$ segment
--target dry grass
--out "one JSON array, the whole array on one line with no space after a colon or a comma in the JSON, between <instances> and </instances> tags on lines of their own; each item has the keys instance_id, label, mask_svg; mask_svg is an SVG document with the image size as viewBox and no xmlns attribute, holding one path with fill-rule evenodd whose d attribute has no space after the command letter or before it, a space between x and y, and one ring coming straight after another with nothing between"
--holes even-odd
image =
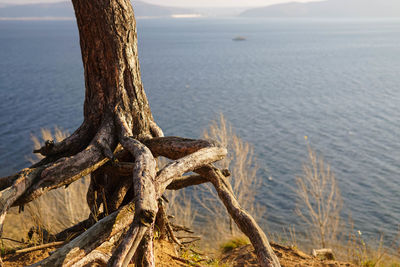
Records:
<instances>
[{"instance_id":1,"label":"dry grass","mask_svg":"<svg viewBox=\"0 0 400 267\"><path fill-rule=\"evenodd\" d=\"M337 242L335 249L339 257L352 262L359 266L372 267L400 267L400 228L397 235L393 240L390 245L385 244L385 238L382 233L377 240L370 240L366 241L361 231L355 230L352 223L348 234L346 240ZM349 219L350 223L351 219Z\"/></svg>"},{"instance_id":2,"label":"dry grass","mask_svg":"<svg viewBox=\"0 0 400 267\"><path fill-rule=\"evenodd\" d=\"M203 137L207 139L212 139L218 141L227 148L228 152L227 157L216 164L220 168L229 169L231 173L229 180L232 186L235 195L242 207L253 215L257 221L265 214L265 208L257 204L255 200L258 190L263 180L256 174L259 168L254 155L254 149L251 144L242 140L234 131L230 123L226 121L222 113L218 120L212 121L208 129L204 131ZM229 240L242 234L230 217L219 199L217 194L211 184L207 184L201 187L196 195L198 202L208 213L204 219L208 223L203 229L204 234L207 234L216 241Z\"/></svg>"},{"instance_id":3,"label":"dry grass","mask_svg":"<svg viewBox=\"0 0 400 267\"><path fill-rule=\"evenodd\" d=\"M390 246L385 245L383 234L377 241L366 241L363 236L361 231L355 229L351 219L348 220L347 226L341 222L340 212L342 207L342 200L335 176L329 165L325 163L323 158L317 155L308 142L307 146L308 152L308 162L303 164L303 175L296 178L298 202L296 210L296 214L304 220L309 227L308 238L314 246L318 243L322 248L327 247L332 248L337 258L341 260L353 262L358 266L373 267L400 267L400 228L399 233ZM295 233L290 232L290 238L296 240Z\"/></svg>"},{"instance_id":4,"label":"dry grass","mask_svg":"<svg viewBox=\"0 0 400 267\"><path fill-rule=\"evenodd\" d=\"M47 233L54 234L89 217L89 210L86 204L86 195L89 184L89 176L72 183L68 188L62 188L48 192L48 193L26 205L23 212L19 213L17 208L12 208L8 213L4 225L4 232L3 236L14 239L37 244L47 241ZM34 136L31 138L34 144L34 149L38 149L43 145L45 140L54 140L58 142L68 136L68 133L55 126L54 133L47 129L41 129L41 138ZM36 153L34 157L28 159L33 163L38 161L43 157ZM35 229L35 234L29 239L27 235L30 229ZM5 242L5 247L11 247L19 244L12 242Z\"/></svg>"},{"instance_id":5,"label":"dry grass","mask_svg":"<svg viewBox=\"0 0 400 267\"><path fill-rule=\"evenodd\" d=\"M59 142L63 140L67 137L69 136L69 135L68 131L66 131L56 126L54 128L54 132L53 134L51 130L42 128L41 131L41 136L40 138L34 135L31 135L31 141L32 139L34 150L39 149L43 146L45 141L50 140L54 140L55 142ZM27 157L27 158L32 164L35 163L40 160L44 157L40 154L34 154L34 157Z\"/></svg>"},{"instance_id":6,"label":"dry grass","mask_svg":"<svg viewBox=\"0 0 400 267\"><path fill-rule=\"evenodd\" d=\"M174 216L174 222L180 225L188 227L193 228L196 219L198 215L198 213L192 201L191 194L188 190L181 190L177 191L167 191L167 197L169 201L169 205L167 207L167 213Z\"/></svg>"},{"instance_id":7,"label":"dry grass","mask_svg":"<svg viewBox=\"0 0 400 267\"><path fill-rule=\"evenodd\" d=\"M342 201L340 191L334 174L331 170L330 165L325 163L322 157L318 156L308 143L307 147L308 151L308 162L303 164L303 175L296 178L298 202L296 208L296 214L303 219L308 226L309 234L311 240L314 244L318 244L323 248L336 242L340 219L340 213L342 206Z\"/></svg>"},{"instance_id":8,"label":"dry grass","mask_svg":"<svg viewBox=\"0 0 400 267\"><path fill-rule=\"evenodd\" d=\"M217 250L219 244L230 240L242 234L230 217L211 184L204 184L204 185L186 189L178 192L169 192L167 197L176 201L171 201L168 212L175 216L175 221L193 228L204 237L203 246L210 247ZM250 144L242 140L234 131L231 126L221 114L219 120L213 121L203 135L204 139L212 139L217 141L228 148L228 156L216 164L219 168L225 169L229 169L231 173L230 181L236 197L243 207L258 219L262 217L265 212L264 208L256 204L255 199L259 187L262 181L257 175L258 167L254 155L254 149ZM203 210L199 213L197 209Z\"/></svg>"},{"instance_id":9,"label":"dry grass","mask_svg":"<svg viewBox=\"0 0 400 267\"><path fill-rule=\"evenodd\" d=\"M259 167L255 158L253 146L249 143L242 140L234 131L231 124L225 120L224 116L220 113L220 118L211 122L209 129L204 131L203 137L206 139L216 140L228 149L228 156L215 164L222 169L229 169L231 172L230 182L236 197L241 205L252 214L255 214L259 217L264 214L265 210L255 204L255 197L262 180L257 174ZM215 199L219 200L216 194L214 193Z\"/></svg>"}]
</instances>

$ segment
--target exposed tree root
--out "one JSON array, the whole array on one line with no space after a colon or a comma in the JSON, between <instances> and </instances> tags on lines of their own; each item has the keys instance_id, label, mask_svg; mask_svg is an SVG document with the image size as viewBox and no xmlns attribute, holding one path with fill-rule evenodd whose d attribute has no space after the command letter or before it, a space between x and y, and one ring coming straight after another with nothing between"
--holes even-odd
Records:
<instances>
[{"instance_id":1,"label":"exposed tree root","mask_svg":"<svg viewBox=\"0 0 400 267\"><path fill-rule=\"evenodd\" d=\"M36 177L40 175L44 168L39 166L39 168L27 169L22 170L22 171L12 177L14 181L10 187L6 188L0 192L0 234L1 234L5 217L8 210L21 195L24 194L27 189L32 185Z\"/></svg>"},{"instance_id":2,"label":"exposed tree root","mask_svg":"<svg viewBox=\"0 0 400 267\"><path fill-rule=\"evenodd\" d=\"M279 261L272 249L265 234L258 225L250 214L243 210L233 194L229 182L228 183L221 171L211 166L207 166L197 170L196 172L208 178L215 188L219 197L224 204L228 212L240 229L250 240L254 248L261 266L280 266Z\"/></svg>"},{"instance_id":3,"label":"exposed tree root","mask_svg":"<svg viewBox=\"0 0 400 267\"><path fill-rule=\"evenodd\" d=\"M94 250L98 249L102 244L108 240L113 242L112 246L116 244L123 231L133 222L134 212L134 204L132 203L123 207L119 210L102 219L95 224L83 233L59 249L46 259L31 266L71 266L85 257Z\"/></svg>"},{"instance_id":4,"label":"exposed tree root","mask_svg":"<svg viewBox=\"0 0 400 267\"><path fill-rule=\"evenodd\" d=\"M39 149L32 151L35 153L39 153L44 156L48 157L49 156L54 156L59 155L66 152L74 154L82 150L90 141L94 137L90 133L92 132L90 128L92 127L90 123L84 121L80 127L71 135L62 141L55 144L52 140L47 140L45 145Z\"/></svg>"},{"instance_id":5,"label":"exposed tree root","mask_svg":"<svg viewBox=\"0 0 400 267\"><path fill-rule=\"evenodd\" d=\"M135 253L134 258L135 262L135 266L148 267L154 267L155 265L155 261L154 246L153 242L154 232L154 227L151 227L145 234L140 244Z\"/></svg>"},{"instance_id":6,"label":"exposed tree root","mask_svg":"<svg viewBox=\"0 0 400 267\"><path fill-rule=\"evenodd\" d=\"M208 182L213 184L228 211L239 227L249 238L254 246L262 266L280 266L271 249L265 235L250 215L243 211L232 193L230 185L224 177L230 174L226 171L221 171L208 164L223 158L227 154L226 149L211 141L195 140L173 137L160 137L144 140L145 145L130 137L120 137L121 146L131 153L134 159L134 163L112 163L101 169L116 170L116 173L126 175L130 173L132 178L121 180L121 183L113 193L113 199L118 199L112 208L117 209L131 186L133 187L133 203L99 221L79 236L58 250L48 258L33 266L81 266L90 262L108 262L108 266L126 266L132 258L136 251L142 251L136 255L136 261L146 262L146 266L154 266L154 256L148 234L152 232L158 208L157 202L167 188L173 190ZM51 167L43 167L18 173L22 178L16 180L12 186L2 191L0 196L3 204L3 210L10 207L17 198L25 193L32 198L24 198L23 203L40 195L45 191L67 184L76 179L103 166L109 159L93 143L90 147L70 158L56 161ZM174 160L156 173L156 163L153 155L169 157ZM165 211L161 210L167 235L176 243L180 244L179 240L175 237L166 217ZM98 144L104 145L106 139L115 147L115 143L101 135L104 139L96 139ZM42 179L35 183L31 188L27 188L35 180L30 176L38 176L40 171ZM59 169L66 170L68 165L72 167L68 174L60 173ZM192 171L196 171L199 175L181 176ZM134 219L131 209L135 206ZM128 232L122 232L130 225ZM68 236L67 232L58 236ZM22 187L20 179L24 181ZM24 183L27 179L31 183ZM89 220L85 224L93 222Z\"/></svg>"}]
</instances>

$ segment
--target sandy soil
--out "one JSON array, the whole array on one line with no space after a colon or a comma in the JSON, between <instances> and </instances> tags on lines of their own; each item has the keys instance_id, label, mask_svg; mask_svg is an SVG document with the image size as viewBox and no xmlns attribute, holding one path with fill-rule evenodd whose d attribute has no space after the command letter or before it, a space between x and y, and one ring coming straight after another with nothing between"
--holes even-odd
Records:
<instances>
[{"instance_id":1,"label":"sandy soil","mask_svg":"<svg viewBox=\"0 0 400 267\"><path fill-rule=\"evenodd\" d=\"M276 244L271 244L274 250L280 260L282 267L357 267L352 264L329 260L322 260L309 255L296 249ZM157 241L155 245L156 266L160 267L191 266L210 266L200 262L190 265L184 262L184 261L177 253L174 245L166 241ZM253 249L251 245L246 245L235 249L223 255L220 260L221 266L244 267L254 267L259 266ZM45 249L28 253L16 254L8 254L3 259L5 266L15 267L18 266L27 266L49 256L49 254L54 248Z\"/></svg>"},{"instance_id":2,"label":"sandy soil","mask_svg":"<svg viewBox=\"0 0 400 267\"><path fill-rule=\"evenodd\" d=\"M311 256L303 252L296 249L276 244L271 244L276 254L279 258L282 267L357 267L352 264L329 260L322 260ZM256 256L253 247L250 245L246 245L235 249L226 254L222 256L221 262L233 267L252 267L258 266Z\"/></svg>"}]
</instances>

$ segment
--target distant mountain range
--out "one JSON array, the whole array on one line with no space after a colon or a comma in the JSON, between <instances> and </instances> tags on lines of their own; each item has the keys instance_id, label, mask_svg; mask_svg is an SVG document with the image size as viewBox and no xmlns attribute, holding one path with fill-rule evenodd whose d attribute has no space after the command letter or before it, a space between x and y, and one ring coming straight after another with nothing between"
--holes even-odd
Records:
<instances>
[{"instance_id":1,"label":"distant mountain range","mask_svg":"<svg viewBox=\"0 0 400 267\"><path fill-rule=\"evenodd\" d=\"M329 0L317 2L302 3L294 2L250 9L249 10L226 8L203 8L191 9L161 6L150 4L143 2L134 0L133 3L136 17L189 17L201 14L208 16L232 16L251 17L305 17L328 18L341 18L345 17L349 18L372 17L400 17L400 0ZM13 5L0 4L0 19L9 18L13 19L18 18L74 18L74 13L72 5L70 1L38 4Z\"/></svg>"},{"instance_id":2,"label":"distant mountain range","mask_svg":"<svg viewBox=\"0 0 400 267\"><path fill-rule=\"evenodd\" d=\"M43 18L47 17L58 18L71 18L75 17L71 1L66 2L50 3L36 4L14 5L6 5L0 6L0 18ZM139 1L134 1L133 3L136 17L166 17L190 15L194 15L194 12L188 9L180 8L168 7L160 6L149 4Z\"/></svg>"},{"instance_id":3,"label":"distant mountain range","mask_svg":"<svg viewBox=\"0 0 400 267\"><path fill-rule=\"evenodd\" d=\"M351 18L374 17L400 17L400 0L327 0L327 1L303 3L294 2L283 4L279 4L266 7L250 9L241 13L240 16L245 17L304 17L327 18Z\"/></svg>"}]
</instances>

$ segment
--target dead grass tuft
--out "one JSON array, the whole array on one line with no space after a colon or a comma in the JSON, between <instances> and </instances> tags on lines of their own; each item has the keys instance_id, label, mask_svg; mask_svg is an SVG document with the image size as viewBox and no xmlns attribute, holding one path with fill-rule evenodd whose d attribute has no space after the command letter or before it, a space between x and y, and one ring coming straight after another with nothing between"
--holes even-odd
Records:
<instances>
[{"instance_id":1,"label":"dead grass tuft","mask_svg":"<svg viewBox=\"0 0 400 267\"><path fill-rule=\"evenodd\" d=\"M308 226L309 234L311 241L315 244L319 244L322 249L336 242L338 230L340 222L340 213L342 206L342 200L339 188L334 174L331 170L330 165L325 163L323 158L317 155L308 143L307 145L308 153L308 162L303 164L303 175L296 178L298 200L296 210L296 214L303 219Z\"/></svg>"},{"instance_id":2,"label":"dead grass tuft","mask_svg":"<svg viewBox=\"0 0 400 267\"><path fill-rule=\"evenodd\" d=\"M168 212L174 216L175 222L194 228L196 232L201 234L206 241L201 245L217 250L220 243L231 239L241 235L241 231L237 227L228 214L211 184L205 184L203 185L168 193L168 198L171 200ZM248 143L242 140L235 132L232 127L221 114L218 120L213 121L208 129L204 131L203 138L217 141L228 149L228 154L226 158L216 163L217 167L224 169L229 169L231 172L229 179L233 189L234 193L242 207L254 215L256 220L261 218L265 212L264 207L256 204L255 199L258 189L261 184L262 180L257 174L258 166L255 159L253 147Z\"/></svg>"}]
</instances>

